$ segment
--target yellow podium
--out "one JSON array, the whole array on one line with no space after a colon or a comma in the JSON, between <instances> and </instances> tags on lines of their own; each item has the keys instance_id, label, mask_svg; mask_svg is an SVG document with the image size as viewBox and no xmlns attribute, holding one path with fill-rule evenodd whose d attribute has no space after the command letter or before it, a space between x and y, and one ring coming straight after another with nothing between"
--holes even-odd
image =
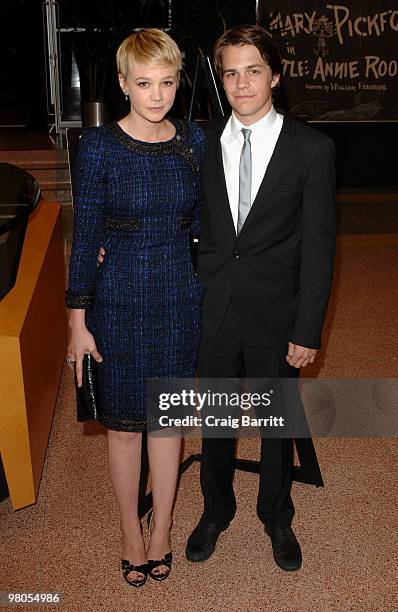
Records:
<instances>
[{"instance_id":1,"label":"yellow podium","mask_svg":"<svg viewBox=\"0 0 398 612\"><path fill-rule=\"evenodd\" d=\"M61 219L61 205L54 203L46 203L42 201L29 219L15 286L0 302L0 451L13 509L19 509L36 501L65 355L67 340L67 327L64 294L65 289L63 243Z\"/></svg>"}]
</instances>

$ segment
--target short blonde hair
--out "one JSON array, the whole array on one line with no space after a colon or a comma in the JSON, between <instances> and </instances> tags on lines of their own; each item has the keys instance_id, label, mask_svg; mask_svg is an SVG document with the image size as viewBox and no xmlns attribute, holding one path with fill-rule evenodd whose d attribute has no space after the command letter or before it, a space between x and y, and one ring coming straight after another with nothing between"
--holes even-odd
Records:
<instances>
[{"instance_id":1,"label":"short blonde hair","mask_svg":"<svg viewBox=\"0 0 398 612\"><path fill-rule=\"evenodd\" d=\"M118 73L126 79L130 60L134 60L141 63L145 63L177 66L177 72L180 73L182 66L182 58L180 49L173 39L166 33L161 30L152 28L147 28L134 33L125 39L120 45L117 51L116 60Z\"/></svg>"}]
</instances>

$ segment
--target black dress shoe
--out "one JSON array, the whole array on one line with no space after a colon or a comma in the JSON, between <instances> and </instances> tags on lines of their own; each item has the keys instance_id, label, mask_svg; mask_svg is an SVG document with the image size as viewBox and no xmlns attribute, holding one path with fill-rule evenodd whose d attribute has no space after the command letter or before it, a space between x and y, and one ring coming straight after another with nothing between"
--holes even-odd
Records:
<instances>
[{"instance_id":1,"label":"black dress shoe","mask_svg":"<svg viewBox=\"0 0 398 612\"><path fill-rule=\"evenodd\" d=\"M189 561L200 562L207 560L213 554L220 533L228 528L229 524L224 525L220 525L210 520L206 519L203 514L197 526L188 539L186 550L186 557Z\"/></svg>"},{"instance_id":2,"label":"black dress shoe","mask_svg":"<svg viewBox=\"0 0 398 612\"><path fill-rule=\"evenodd\" d=\"M279 525L277 524L271 527L264 526L265 531L270 537L272 546L274 559L277 565L284 571L292 571L297 570L301 567L302 557L300 546L290 525Z\"/></svg>"}]
</instances>

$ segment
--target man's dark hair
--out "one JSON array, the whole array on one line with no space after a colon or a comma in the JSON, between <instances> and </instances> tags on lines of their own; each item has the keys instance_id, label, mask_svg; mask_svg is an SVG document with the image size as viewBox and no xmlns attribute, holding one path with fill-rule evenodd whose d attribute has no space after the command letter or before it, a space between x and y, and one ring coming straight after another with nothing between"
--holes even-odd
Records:
<instances>
[{"instance_id":1,"label":"man's dark hair","mask_svg":"<svg viewBox=\"0 0 398 612\"><path fill-rule=\"evenodd\" d=\"M217 41L214 48L214 61L216 70L221 78L223 74L222 60L223 50L229 46L236 46L251 45L256 47L264 61L269 65L273 75L282 75L282 60L278 49L270 34L262 27L255 25L239 25L225 32Z\"/></svg>"}]
</instances>

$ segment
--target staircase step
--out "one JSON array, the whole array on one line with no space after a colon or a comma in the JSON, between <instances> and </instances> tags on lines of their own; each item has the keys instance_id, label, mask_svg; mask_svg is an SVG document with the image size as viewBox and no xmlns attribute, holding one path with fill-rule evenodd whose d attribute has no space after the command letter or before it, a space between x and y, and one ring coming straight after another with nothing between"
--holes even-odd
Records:
<instances>
[{"instance_id":1,"label":"staircase step","mask_svg":"<svg viewBox=\"0 0 398 612\"><path fill-rule=\"evenodd\" d=\"M69 184L70 179L69 168L49 168L45 169L29 168L27 171L36 178L40 185L49 184L55 184L64 183Z\"/></svg>"},{"instance_id":2,"label":"staircase step","mask_svg":"<svg viewBox=\"0 0 398 612\"><path fill-rule=\"evenodd\" d=\"M8 151L0 150L0 162L6 162L25 168L31 167L31 168L39 166L44 168L61 166L59 167L68 167L68 155L66 150L61 149L59 150L24 150L18 151L14 150Z\"/></svg>"},{"instance_id":3,"label":"staircase step","mask_svg":"<svg viewBox=\"0 0 398 612\"><path fill-rule=\"evenodd\" d=\"M39 184L42 191L55 190L70 190L70 184L69 180L46 180L38 179Z\"/></svg>"},{"instance_id":4,"label":"staircase step","mask_svg":"<svg viewBox=\"0 0 398 612\"><path fill-rule=\"evenodd\" d=\"M71 205L72 197L71 199L71 194L70 190L54 189L48 189L41 192L43 199L47 201L54 201L59 202L63 204L67 204Z\"/></svg>"},{"instance_id":5,"label":"staircase step","mask_svg":"<svg viewBox=\"0 0 398 612\"><path fill-rule=\"evenodd\" d=\"M63 149L57 149L55 150L22 150L0 151L0 162L7 162L25 170L34 176L39 183L43 198L47 201L56 201L69 204L71 203L71 196L70 177L67 151Z\"/></svg>"}]
</instances>

